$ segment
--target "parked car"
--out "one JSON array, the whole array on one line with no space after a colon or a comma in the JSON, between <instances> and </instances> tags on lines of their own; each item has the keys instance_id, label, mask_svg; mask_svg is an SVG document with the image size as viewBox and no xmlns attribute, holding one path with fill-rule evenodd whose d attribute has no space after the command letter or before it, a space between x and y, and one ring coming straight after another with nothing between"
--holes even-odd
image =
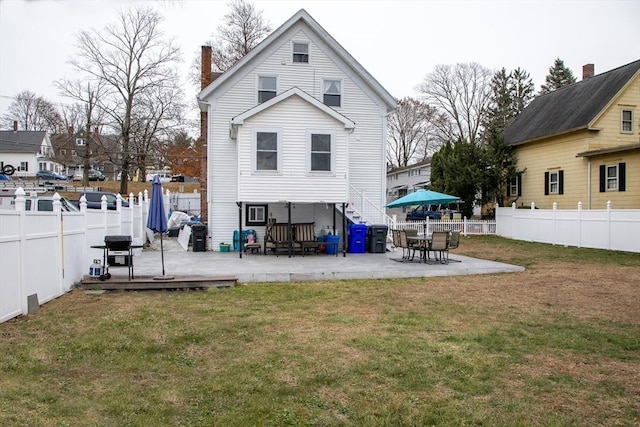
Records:
<instances>
[{"instance_id":1,"label":"parked car","mask_svg":"<svg viewBox=\"0 0 640 427\"><path fill-rule=\"evenodd\" d=\"M101 205L102 195L106 196L107 204L107 209L111 210L115 210L116 206L117 194L113 193L103 192L81 192L78 198L78 206L83 195L85 196L87 201L87 208L94 209L101 209ZM129 207L129 203L123 199L122 204L123 207Z\"/></svg>"},{"instance_id":2,"label":"parked car","mask_svg":"<svg viewBox=\"0 0 640 427\"><path fill-rule=\"evenodd\" d=\"M91 181L103 181L107 178L101 172L97 170L92 169L88 171L88 180Z\"/></svg>"},{"instance_id":3,"label":"parked car","mask_svg":"<svg viewBox=\"0 0 640 427\"><path fill-rule=\"evenodd\" d=\"M60 174L50 171L45 170L41 170L36 172L36 178L38 179L51 180L67 180L67 177L64 176Z\"/></svg>"},{"instance_id":4,"label":"parked car","mask_svg":"<svg viewBox=\"0 0 640 427\"><path fill-rule=\"evenodd\" d=\"M406 221L410 221L425 220L426 218L438 220L441 219L441 215L437 207L432 208L432 206L428 205L419 206L407 212Z\"/></svg>"},{"instance_id":5,"label":"parked car","mask_svg":"<svg viewBox=\"0 0 640 427\"><path fill-rule=\"evenodd\" d=\"M0 174L0 181L12 181L12 178L9 176L4 174Z\"/></svg>"},{"instance_id":6,"label":"parked car","mask_svg":"<svg viewBox=\"0 0 640 427\"><path fill-rule=\"evenodd\" d=\"M46 211L53 212L53 196L41 196L34 198L25 198L25 211ZM79 212L79 209L71 203L67 198L61 197L60 199L61 207L62 212Z\"/></svg>"}]
</instances>

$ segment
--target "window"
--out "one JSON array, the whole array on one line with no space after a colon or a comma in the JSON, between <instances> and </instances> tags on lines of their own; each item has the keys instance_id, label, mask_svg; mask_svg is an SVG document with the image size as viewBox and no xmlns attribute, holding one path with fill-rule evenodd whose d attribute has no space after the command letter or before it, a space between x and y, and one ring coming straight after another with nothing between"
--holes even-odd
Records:
<instances>
[{"instance_id":1,"label":"window","mask_svg":"<svg viewBox=\"0 0 640 427\"><path fill-rule=\"evenodd\" d=\"M66 149L61 149L60 152L61 155L66 155Z\"/></svg>"},{"instance_id":2,"label":"window","mask_svg":"<svg viewBox=\"0 0 640 427\"><path fill-rule=\"evenodd\" d=\"M267 221L267 205L246 205L246 210L245 225L250 226L262 226L266 225Z\"/></svg>"},{"instance_id":3,"label":"window","mask_svg":"<svg viewBox=\"0 0 640 427\"><path fill-rule=\"evenodd\" d=\"M507 197L516 196L521 196L521 177L519 176L515 176L510 179L508 183L507 190Z\"/></svg>"},{"instance_id":4,"label":"window","mask_svg":"<svg viewBox=\"0 0 640 427\"><path fill-rule=\"evenodd\" d=\"M330 172L332 169L331 165L332 163L332 146L331 141L333 137L329 134L321 134L311 133L310 161L310 168L311 172Z\"/></svg>"},{"instance_id":5,"label":"window","mask_svg":"<svg viewBox=\"0 0 640 427\"><path fill-rule=\"evenodd\" d=\"M277 78L274 76L259 76L258 87L258 103L262 103L266 101L275 97L277 89Z\"/></svg>"},{"instance_id":6,"label":"window","mask_svg":"<svg viewBox=\"0 0 640 427\"><path fill-rule=\"evenodd\" d=\"M545 195L554 194L563 194L563 183L564 173L562 169L557 171L549 171L545 172Z\"/></svg>"},{"instance_id":7,"label":"window","mask_svg":"<svg viewBox=\"0 0 640 427\"><path fill-rule=\"evenodd\" d=\"M73 149L72 152L72 156L77 156L78 154L77 155L77 150Z\"/></svg>"},{"instance_id":8,"label":"window","mask_svg":"<svg viewBox=\"0 0 640 427\"><path fill-rule=\"evenodd\" d=\"M18 171L28 171L28 162L20 162L20 166L18 167Z\"/></svg>"},{"instance_id":9,"label":"window","mask_svg":"<svg viewBox=\"0 0 640 427\"><path fill-rule=\"evenodd\" d=\"M599 182L599 192L614 191L626 191L626 163L620 163L616 165L600 165Z\"/></svg>"},{"instance_id":10,"label":"window","mask_svg":"<svg viewBox=\"0 0 640 427\"><path fill-rule=\"evenodd\" d=\"M278 132L256 132L256 171L278 171Z\"/></svg>"},{"instance_id":11,"label":"window","mask_svg":"<svg viewBox=\"0 0 640 427\"><path fill-rule=\"evenodd\" d=\"M292 55L292 61L295 63L309 63L309 44L302 42L293 42Z\"/></svg>"},{"instance_id":12,"label":"window","mask_svg":"<svg viewBox=\"0 0 640 427\"><path fill-rule=\"evenodd\" d=\"M84 146L86 144L84 139L80 138L76 138L76 145L79 146Z\"/></svg>"},{"instance_id":13,"label":"window","mask_svg":"<svg viewBox=\"0 0 640 427\"><path fill-rule=\"evenodd\" d=\"M341 80L323 80L323 100L324 104L329 106L336 107L341 107Z\"/></svg>"},{"instance_id":14,"label":"window","mask_svg":"<svg viewBox=\"0 0 640 427\"><path fill-rule=\"evenodd\" d=\"M633 133L633 111L631 110L622 110L621 115L621 132L624 133Z\"/></svg>"}]
</instances>

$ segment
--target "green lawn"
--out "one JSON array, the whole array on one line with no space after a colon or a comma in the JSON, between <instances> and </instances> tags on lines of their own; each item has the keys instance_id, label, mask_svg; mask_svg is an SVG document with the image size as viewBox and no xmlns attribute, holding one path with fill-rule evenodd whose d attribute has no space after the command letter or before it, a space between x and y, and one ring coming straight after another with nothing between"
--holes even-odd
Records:
<instances>
[{"instance_id":1,"label":"green lawn","mask_svg":"<svg viewBox=\"0 0 640 427\"><path fill-rule=\"evenodd\" d=\"M242 285L228 291L166 292L116 292L93 296L77 290L43 306L38 314L0 323L0 426L105 426L388 425L445 426L478 425L497 426L640 425L640 327L640 290L634 282L640 275L640 255L555 247L490 238L476 238L464 240L465 251L527 266L526 273L443 278ZM628 282L601 288L571 280L566 265L577 272L612 276L609 271L621 271Z\"/></svg>"}]
</instances>

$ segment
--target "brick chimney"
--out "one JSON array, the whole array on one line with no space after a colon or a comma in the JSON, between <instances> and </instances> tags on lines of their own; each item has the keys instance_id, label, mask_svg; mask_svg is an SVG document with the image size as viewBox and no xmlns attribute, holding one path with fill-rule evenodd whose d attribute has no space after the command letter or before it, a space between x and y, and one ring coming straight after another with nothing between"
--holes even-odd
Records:
<instances>
[{"instance_id":1,"label":"brick chimney","mask_svg":"<svg viewBox=\"0 0 640 427\"><path fill-rule=\"evenodd\" d=\"M211 46L201 46L201 89L206 88L212 81L211 68L212 50Z\"/></svg>"},{"instance_id":2,"label":"brick chimney","mask_svg":"<svg viewBox=\"0 0 640 427\"><path fill-rule=\"evenodd\" d=\"M18 121L13 121L13 132L17 132L18 130Z\"/></svg>"},{"instance_id":3,"label":"brick chimney","mask_svg":"<svg viewBox=\"0 0 640 427\"><path fill-rule=\"evenodd\" d=\"M586 64L584 65L583 66L583 75L582 80L586 80L589 78L594 76L595 69L594 64Z\"/></svg>"}]
</instances>

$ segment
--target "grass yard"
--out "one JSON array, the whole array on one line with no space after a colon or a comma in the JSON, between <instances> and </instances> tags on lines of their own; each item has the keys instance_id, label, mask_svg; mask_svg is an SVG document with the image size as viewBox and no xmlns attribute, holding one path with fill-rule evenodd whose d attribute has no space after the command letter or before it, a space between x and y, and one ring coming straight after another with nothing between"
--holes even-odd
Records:
<instances>
[{"instance_id":1,"label":"grass yard","mask_svg":"<svg viewBox=\"0 0 640 427\"><path fill-rule=\"evenodd\" d=\"M117 292L94 296L76 290L43 306L39 313L0 324L0 426L162 426L333 425L376 426L398 425L579 426L635 426L640 425L640 255L519 242L492 237L475 237L463 240L457 253L526 266L525 273L416 279L242 285L228 291L184 292Z\"/></svg>"}]
</instances>

